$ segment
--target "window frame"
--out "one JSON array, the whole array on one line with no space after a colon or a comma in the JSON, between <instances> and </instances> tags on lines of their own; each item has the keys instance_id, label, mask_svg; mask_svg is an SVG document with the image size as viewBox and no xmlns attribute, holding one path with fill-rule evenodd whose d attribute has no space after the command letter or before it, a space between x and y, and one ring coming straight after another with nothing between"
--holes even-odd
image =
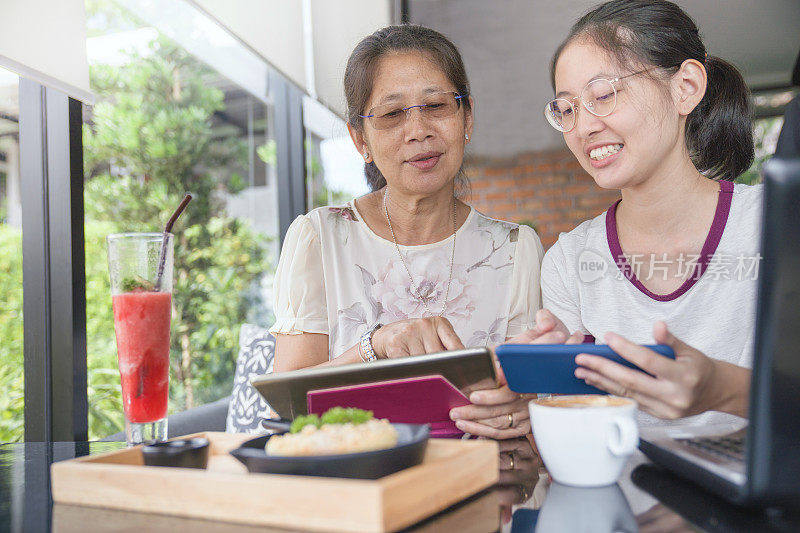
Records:
<instances>
[{"instance_id":1,"label":"window frame","mask_svg":"<svg viewBox=\"0 0 800 533\"><path fill-rule=\"evenodd\" d=\"M19 124L23 251L24 386L24 441L80 441L88 439L85 273L83 218L83 178L82 103L59 91L20 76L19 81Z\"/></svg>"},{"instance_id":2,"label":"window frame","mask_svg":"<svg viewBox=\"0 0 800 533\"><path fill-rule=\"evenodd\" d=\"M21 77L19 87L20 113L20 165L23 237L23 284L25 401L24 416L24 440L46 442L88 440L86 293L84 223L84 184L82 126L82 103L57 90ZM268 82L276 95L274 106L280 243L295 217L306 212L305 158L302 107L303 90L270 68Z\"/></svg>"}]
</instances>

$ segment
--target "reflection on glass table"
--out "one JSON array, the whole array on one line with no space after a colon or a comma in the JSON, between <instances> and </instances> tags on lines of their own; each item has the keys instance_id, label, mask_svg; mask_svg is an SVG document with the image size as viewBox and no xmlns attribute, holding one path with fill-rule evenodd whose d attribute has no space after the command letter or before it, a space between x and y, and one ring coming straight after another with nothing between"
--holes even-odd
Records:
<instances>
[{"instance_id":1,"label":"reflection on glass table","mask_svg":"<svg viewBox=\"0 0 800 533\"><path fill-rule=\"evenodd\" d=\"M635 517L627 501L618 484L594 488L582 488L553 483L550 487L546 498L539 512L536 531L540 533L581 532L617 532L634 533L638 530Z\"/></svg>"},{"instance_id":2,"label":"reflection on glass table","mask_svg":"<svg viewBox=\"0 0 800 533\"><path fill-rule=\"evenodd\" d=\"M589 489L574 488L552 483L535 450L526 438L499 442L499 481L496 486L473 496L411 527L406 531L429 532L443 531L485 533L501 532L528 533L548 531L601 533L614 531L669 532L712 531L800 531L800 516L796 513L744 509L727 503L698 487L647 463L641 454L630 466L615 485ZM242 525L97 508L53 505L50 493L50 464L56 461L119 449L125 443L54 443L28 442L0 445L0 531L34 531L85 532L89 523L92 531L191 531L195 532L240 531L271 531Z\"/></svg>"}]
</instances>

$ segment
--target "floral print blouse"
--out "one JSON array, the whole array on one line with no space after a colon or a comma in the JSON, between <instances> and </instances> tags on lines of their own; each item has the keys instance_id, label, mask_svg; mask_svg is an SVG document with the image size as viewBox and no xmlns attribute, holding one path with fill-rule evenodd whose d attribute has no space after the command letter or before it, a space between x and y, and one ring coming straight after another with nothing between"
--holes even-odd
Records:
<instances>
[{"instance_id":1,"label":"floral print blouse","mask_svg":"<svg viewBox=\"0 0 800 533\"><path fill-rule=\"evenodd\" d=\"M356 344L363 333L378 323L386 324L405 319L428 316L422 298L434 314L441 310L448 280L453 236L436 243L413 246L399 246L414 282L417 295L411 290L408 274L398 256L394 243L375 234L367 225L352 201L343 206L319 208L297 217L288 230L277 269L274 284L276 322L270 330L274 334L320 333L329 335L329 358L335 358ZM452 279L443 316L449 320L466 347L495 345L534 326L534 315L541 306L539 279L543 248L537 235L530 227L492 219L472 209L466 221L457 231Z\"/></svg>"}]
</instances>

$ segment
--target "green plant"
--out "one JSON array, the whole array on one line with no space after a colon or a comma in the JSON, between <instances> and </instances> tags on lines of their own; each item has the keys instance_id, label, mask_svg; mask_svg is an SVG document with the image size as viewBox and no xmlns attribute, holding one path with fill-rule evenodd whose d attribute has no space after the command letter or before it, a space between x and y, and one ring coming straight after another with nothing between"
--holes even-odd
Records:
<instances>
[{"instance_id":1,"label":"green plant","mask_svg":"<svg viewBox=\"0 0 800 533\"><path fill-rule=\"evenodd\" d=\"M783 123L783 117L769 117L755 120L753 126L753 135L755 147L755 157L752 166L736 179L736 183L755 184L762 182L762 169L765 162L772 157L780 130Z\"/></svg>"},{"instance_id":2,"label":"green plant","mask_svg":"<svg viewBox=\"0 0 800 533\"><path fill-rule=\"evenodd\" d=\"M0 197L0 223L7 221L8 211L8 198L5 192L8 187L7 181L7 177L6 173L0 171L0 194L2 194L2 197Z\"/></svg>"},{"instance_id":3,"label":"green plant","mask_svg":"<svg viewBox=\"0 0 800 533\"><path fill-rule=\"evenodd\" d=\"M526 220L521 220L515 221L519 224L522 225L526 225L532 228L534 231L538 231L536 223L531 220L530 220L524 219Z\"/></svg>"},{"instance_id":4,"label":"green plant","mask_svg":"<svg viewBox=\"0 0 800 533\"><path fill-rule=\"evenodd\" d=\"M230 393L239 328L250 306L259 304L250 294L270 266L265 250L268 239L252 231L246 222L227 216L220 191L235 194L245 186L237 170L247 165L247 146L237 138L216 136L211 117L224 109L224 93L206 84L211 72L199 62L164 39L150 43L150 53L143 56L131 55L125 67L95 66L91 69L92 86L99 99L90 122L84 128L86 186L85 191L88 349L89 356L90 438L121 429L122 417L104 238L109 233L124 231L159 231L186 191L195 197L176 226L171 359L171 409L189 408Z\"/></svg>"},{"instance_id":5,"label":"green plant","mask_svg":"<svg viewBox=\"0 0 800 533\"><path fill-rule=\"evenodd\" d=\"M277 164L277 158L276 143L272 138L264 144L260 146L255 150L259 158L266 164L275 168Z\"/></svg>"},{"instance_id":6,"label":"green plant","mask_svg":"<svg viewBox=\"0 0 800 533\"><path fill-rule=\"evenodd\" d=\"M264 273L271 268L265 250L269 239L252 231L246 222L229 217L218 192L238 193L244 183L236 169L247 164L246 146L236 138L215 138L211 119L214 113L224 109L223 92L207 86L208 69L171 44L160 39L150 44L150 53L143 57L132 55L125 67L101 66L92 68L91 78L98 101L91 121L84 126L85 196L85 231L89 425L89 438L98 438L122 429L123 419L105 243L106 234L124 231L159 231L186 191L193 192L194 199L176 227L171 360L171 410L187 408L225 396L231 389L239 326L245 321L248 309L259 304L256 287ZM23 440L24 403L22 293L22 243L20 230L0 222L0 294L4 300L0 310L0 405L0 442Z\"/></svg>"},{"instance_id":7,"label":"green plant","mask_svg":"<svg viewBox=\"0 0 800 533\"><path fill-rule=\"evenodd\" d=\"M24 430L24 396L23 315L22 256L22 231L7 224L0 223L0 289L2 300L0 307L0 388L3 392L0 396L0 442L14 442L23 440Z\"/></svg>"},{"instance_id":8,"label":"green plant","mask_svg":"<svg viewBox=\"0 0 800 533\"><path fill-rule=\"evenodd\" d=\"M348 201L353 197L349 193L329 188L324 177L323 167L318 155L319 151L318 147L315 142L316 137L308 132L304 142L304 147L306 158L306 183L308 199L309 199L308 210L313 209L317 207L329 205L342 205Z\"/></svg>"}]
</instances>

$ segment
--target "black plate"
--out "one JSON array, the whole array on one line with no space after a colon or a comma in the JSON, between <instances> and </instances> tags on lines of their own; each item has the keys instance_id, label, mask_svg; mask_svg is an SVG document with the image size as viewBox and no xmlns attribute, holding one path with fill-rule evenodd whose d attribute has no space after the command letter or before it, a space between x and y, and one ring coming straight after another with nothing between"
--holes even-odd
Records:
<instances>
[{"instance_id":1,"label":"black plate","mask_svg":"<svg viewBox=\"0 0 800 533\"><path fill-rule=\"evenodd\" d=\"M152 466L179 467L205 469L208 461L209 441L205 438L193 438L189 439L178 439L152 444L145 445L141 448L145 465Z\"/></svg>"},{"instance_id":2,"label":"black plate","mask_svg":"<svg viewBox=\"0 0 800 533\"><path fill-rule=\"evenodd\" d=\"M276 435L267 435L247 441L230 453L246 466L250 472L295 475L304 475L364 479L377 479L404 469L421 463L427 444L430 430L428 425L403 424L393 424L398 433L398 444L391 448L366 452L337 455L309 456L271 456L266 453L265 448L267 440Z\"/></svg>"}]
</instances>

